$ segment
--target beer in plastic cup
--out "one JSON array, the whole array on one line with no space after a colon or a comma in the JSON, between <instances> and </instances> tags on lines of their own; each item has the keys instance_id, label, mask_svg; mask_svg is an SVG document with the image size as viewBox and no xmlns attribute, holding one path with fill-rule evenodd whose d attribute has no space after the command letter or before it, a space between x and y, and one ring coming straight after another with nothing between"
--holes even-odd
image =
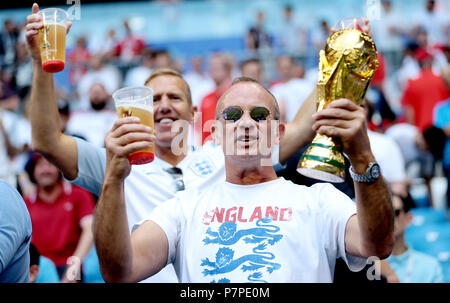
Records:
<instances>
[{"instance_id":1,"label":"beer in plastic cup","mask_svg":"<svg viewBox=\"0 0 450 303\"><path fill-rule=\"evenodd\" d=\"M54 73L62 71L65 65L66 39L66 22L68 19L68 15L66 11L58 8L49 8L39 11L38 14L42 16L43 28L39 30L38 36L39 36L41 58L43 70L50 73Z\"/></svg>"},{"instance_id":2,"label":"beer in plastic cup","mask_svg":"<svg viewBox=\"0 0 450 303\"><path fill-rule=\"evenodd\" d=\"M150 87L127 87L120 89L113 93L113 97L119 118L134 116L139 118L141 123L150 127L152 135L154 132L153 103L153 91ZM131 153L128 157L130 164L145 164L153 161L154 157L154 144L151 147L137 152Z\"/></svg>"}]
</instances>

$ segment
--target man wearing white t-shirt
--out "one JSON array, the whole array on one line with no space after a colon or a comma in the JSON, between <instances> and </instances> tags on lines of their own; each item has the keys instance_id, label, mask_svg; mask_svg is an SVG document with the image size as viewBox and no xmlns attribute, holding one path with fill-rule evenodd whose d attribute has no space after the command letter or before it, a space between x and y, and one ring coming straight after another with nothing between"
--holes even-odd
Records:
<instances>
[{"instance_id":1,"label":"man wearing white t-shirt","mask_svg":"<svg viewBox=\"0 0 450 303\"><path fill-rule=\"evenodd\" d=\"M216 112L216 123L213 129L215 143L221 146L225 157L226 179L203 189L197 188L181 191L172 199L155 208L146 221L137 224L131 236L128 230L124 191L125 180L132 169L126 155L148 145L155 139L151 135L135 137L134 143L122 146L113 131L105 140L107 151L107 165L102 192L96 211L94 234L103 278L109 282L128 282L139 281L156 273L167 264L173 263L181 282L332 282L336 258L342 257L354 272L363 268L369 255L384 258L390 254L393 244L393 215L389 192L383 179L373 168L379 168L371 151L367 135L364 109L345 99L336 100L325 109L315 114L314 129L319 133L340 138L352 165L352 176L355 180L356 206L349 198L329 184L317 184L309 188L292 183L276 176L272 165L267 163L275 144L279 143L285 131L284 123L279 123L279 110L275 98L260 84L253 79L243 77L236 79L219 101Z\"/></svg>"}]
</instances>

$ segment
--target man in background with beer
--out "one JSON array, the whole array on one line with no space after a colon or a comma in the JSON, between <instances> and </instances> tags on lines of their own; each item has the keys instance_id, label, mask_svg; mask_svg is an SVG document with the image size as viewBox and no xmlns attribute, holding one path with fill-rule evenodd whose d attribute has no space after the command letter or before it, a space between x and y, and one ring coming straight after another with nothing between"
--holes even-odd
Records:
<instances>
[{"instance_id":1,"label":"man in background with beer","mask_svg":"<svg viewBox=\"0 0 450 303\"><path fill-rule=\"evenodd\" d=\"M147 126L141 124L133 117L118 119L108 136L125 155L132 148L146 146L150 141L155 143L155 160L150 164L133 166L130 175L126 180L125 195L129 231L135 223L141 221L157 205L173 197L176 192L188 188L203 188L217 181L225 180L225 162L221 148L210 143L197 150L187 145L188 132L171 132L175 123L192 122L195 109L192 104L189 86L179 73L169 69L161 69L154 72L144 84L154 90L154 136L149 133ZM65 135L60 132L57 107L54 92L54 83L52 75L43 71L39 51L38 30L43 27L41 20L37 14L39 10L38 5L34 3L31 14L27 19L27 40L33 60L34 70L30 109L32 131L33 149L41 153L59 168L66 178L99 196L103 183L106 161L105 150L96 147L82 140ZM314 95L312 94L293 122L286 126L286 135L280 144L279 157L276 151L273 156L274 162L283 162L292 155L303 145L309 142L313 134L311 129L312 121L311 114L315 109ZM176 282L177 278L171 264L148 282ZM179 147L178 151L172 150L173 145ZM178 142L173 140L182 139Z\"/></svg>"}]
</instances>

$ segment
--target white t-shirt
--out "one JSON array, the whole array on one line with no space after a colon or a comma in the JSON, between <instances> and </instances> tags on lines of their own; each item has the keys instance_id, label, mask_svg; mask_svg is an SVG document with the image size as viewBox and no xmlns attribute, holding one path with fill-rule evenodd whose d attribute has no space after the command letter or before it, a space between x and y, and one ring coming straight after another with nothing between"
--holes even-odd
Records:
<instances>
[{"instance_id":1,"label":"white t-shirt","mask_svg":"<svg viewBox=\"0 0 450 303\"><path fill-rule=\"evenodd\" d=\"M184 74L183 77L188 84L191 90L192 102L194 106L200 106L201 101L206 95L214 90L215 84L211 77L205 75L201 75L193 71L192 72Z\"/></svg>"},{"instance_id":2,"label":"white t-shirt","mask_svg":"<svg viewBox=\"0 0 450 303\"><path fill-rule=\"evenodd\" d=\"M138 66L128 71L125 78L124 82L124 86L144 86L145 82L151 74L153 70L153 69L143 66Z\"/></svg>"},{"instance_id":3,"label":"white t-shirt","mask_svg":"<svg viewBox=\"0 0 450 303\"><path fill-rule=\"evenodd\" d=\"M387 182L401 182L406 181L406 177L405 164L401 150L397 143L390 137L384 134L379 133L368 130L368 136L370 141L370 145L373 153L376 160L380 166L381 172L383 176Z\"/></svg>"},{"instance_id":4,"label":"white t-shirt","mask_svg":"<svg viewBox=\"0 0 450 303\"><path fill-rule=\"evenodd\" d=\"M391 138L397 143L400 148L404 160L406 166L413 161L418 159L421 153L415 142L415 139L419 131L417 127L408 123L400 123L393 125L386 130L385 134Z\"/></svg>"},{"instance_id":5,"label":"white t-shirt","mask_svg":"<svg viewBox=\"0 0 450 303\"><path fill-rule=\"evenodd\" d=\"M404 26L401 15L397 13L392 11L388 12L384 11L381 18L378 20L373 20L372 23L373 25L372 30L375 38L375 42L378 49L382 51L401 51L403 47L402 39L400 34L394 33L391 32L391 29L403 30Z\"/></svg>"},{"instance_id":6,"label":"white t-shirt","mask_svg":"<svg viewBox=\"0 0 450 303\"><path fill-rule=\"evenodd\" d=\"M83 136L84 138L98 147L104 147L104 140L106 136L111 129L117 119L117 113L113 110L108 109L104 109L100 111L95 111L91 110L87 111L76 111L71 114L67 126L67 132L69 133Z\"/></svg>"},{"instance_id":7,"label":"white t-shirt","mask_svg":"<svg viewBox=\"0 0 450 303\"><path fill-rule=\"evenodd\" d=\"M153 211L148 219L154 221L164 230L169 243L168 264L173 263L176 271L181 282L230 282L234 283L253 282L332 282L336 259L341 256L352 271L360 271L366 263L366 259L348 255L345 251L345 230L348 219L356 212L356 206L352 200L329 184L321 183L308 187L295 184L282 178L267 182L253 185L237 185L224 181L216 183L202 190L197 188L180 192L172 199L162 204Z\"/></svg>"},{"instance_id":8,"label":"white t-shirt","mask_svg":"<svg viewBox=\"0 0 450 303\"><path fill-rule=\"evenodd\" d=\"M146 218L155 207L174 197L176 190L176 181L165 169L173 166L168 163L156 157L153 162L143 165L133 165L130 174L125 181L125 199L129 230L138 222ZM205 188L216 182L225 180L225 164L223 152L221 146L215 146L212 141L205 143L202 147L188 153L184 159L176 166L183 171L183 181L186 189L195 188ZM98 148L80 138L73 138L77 141L78 157L78 177L71 182L84 188L99 196L102 188L106 163L106 152L104 148ZM169 265L156 275L144 281L146 282L178 282L173 266ZM274 164L278 163L279 153L278 145L272 154L272 160Z\"/></svg>"},{"instance_id":9,"label":"white t-shirt","mask_svg":"<svg viewBox=\"0 0 450 303\"><path fill-rule=\"evenodd\" d=\"M276 85L271 88L271 91L276 98L278 102L284 102L286 109L286 123L290 122L294 119L296 114L303 103L311 93L315 87L314 83L306 79L294 78L285 83L281 83Z\"/></svg>"}]
</instances>

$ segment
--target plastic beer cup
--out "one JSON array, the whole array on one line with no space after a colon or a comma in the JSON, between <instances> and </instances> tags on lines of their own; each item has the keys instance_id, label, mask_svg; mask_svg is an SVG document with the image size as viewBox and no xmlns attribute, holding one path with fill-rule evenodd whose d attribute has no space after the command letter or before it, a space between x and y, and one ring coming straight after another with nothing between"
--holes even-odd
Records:
<instances>
[{"instance_id":1,"label":"plastic beer cup","mask_svg":"<svg viewBox=\"0 0 450 303\"><path fill-rule=\"evenodd\" d=\"M65 65L66 41L66 22L68 19L68 15L66 11L58 8L49 8L39 11L38 14L42 16L43 28L39 30L38 36L39 36L41 58L43 70L49 73L54 73L62 71Z\"/></svg>"},{"instance_id":2,"label":"plastic beer cup","mask_svg":"<svg viewBox=\"0 0 450 303\"><path fill-rule=\"evenodd\" d=\"M119 118L134 116L139 118L141 123L150 127L152 135L154 132L153 103L153 91L151 88L143 86L144 87L126 87L115 91L112 95ZM128 157L130 164L144 164L152 162L154 158L154 146L137 152L131 153Z\"/></svg>"}]
</instances>

